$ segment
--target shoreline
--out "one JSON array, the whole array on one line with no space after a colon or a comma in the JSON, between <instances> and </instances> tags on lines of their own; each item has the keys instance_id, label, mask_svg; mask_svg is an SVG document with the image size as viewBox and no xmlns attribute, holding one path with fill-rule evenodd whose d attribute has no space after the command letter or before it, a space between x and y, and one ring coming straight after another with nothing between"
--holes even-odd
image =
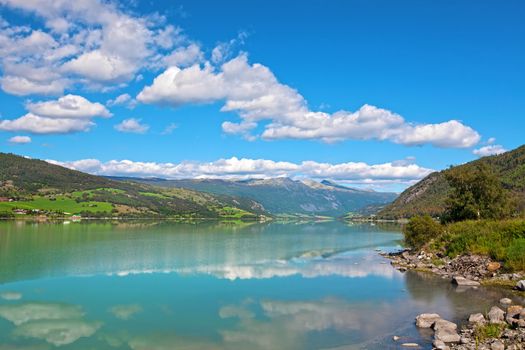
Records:
<instances>
[{"instance_id":1,"label":"shoreline","mask_svg":"<svg viewBox=\"0 0 525 350\"><path fill-rule=\"evenodd\" d=\"M494 305L487 314L482 309L462 321L460 330L457 324L443 319L439 315L439 310L428 310L429 313L419 315L416 319L416 328L430 328L434 330L434 336L433 349L448 350L525 350L525 309L522 305L516 304L510 298L502 298L498 305ZM477 255L461 255L453 259L447 257L441 258L425 251L415 252L407 249L392 253L378 253L382 256L390 260L392 267L404 273L409 270L428 273L447 279L459 289L467 291L471 288L491 287L500 288L513 292L517 298L525 298L525 272L506 273L502 264L485 256ZM408 344L415 347L420 346L416 344ZM409 345L401 343L401 347Z\"/></svg>"}]
</instances>

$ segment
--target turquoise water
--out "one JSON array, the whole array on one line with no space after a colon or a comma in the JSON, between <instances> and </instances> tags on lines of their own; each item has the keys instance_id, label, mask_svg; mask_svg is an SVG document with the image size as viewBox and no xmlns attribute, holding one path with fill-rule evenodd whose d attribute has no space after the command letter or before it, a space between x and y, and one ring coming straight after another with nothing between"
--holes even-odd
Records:
<instances>
[{"instance_id":1,"label":"turquoise water","mask_svg":"<svg viewBox=\"0 0 525 350\"><path fill-rule=\"evenodd\" d=\"M182 224L169 222L69 223L0 222L0 349L132 349L136 350L193 349L396 349L400 345L391 339L393 335L402 336L401 342L416 342L430 349L430 334L419 333L413 325L414 317L420 312L435 311L452 320L462 320L470 311L478 311L503 296L498 290L482 289L466 291L456 290L448 282L426 275L397 272L376 250L398 250L401 236L397 227L363 224L350 225L338 222L314 223L221 224L217 223Z\"/></svg>"}]
</instances>

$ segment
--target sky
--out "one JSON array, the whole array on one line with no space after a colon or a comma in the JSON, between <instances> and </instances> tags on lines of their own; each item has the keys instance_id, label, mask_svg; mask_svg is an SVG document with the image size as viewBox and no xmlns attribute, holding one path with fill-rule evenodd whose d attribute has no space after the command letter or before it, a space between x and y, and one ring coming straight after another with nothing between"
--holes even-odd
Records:
<instances>
[{"instance_id":1,"label":"sky","mask_svg":"<svg viewBox=\"0 0 525 350\"><path fill-rule=\"evenodd\" d=\"M94 174L175 178L263 178L285 176L296 178L329 179L346 185L385 191L400 191L433 171L518 147L524 143L525 117L525 1L470 1L312 0L300 1L252 0L192 1L0 0L0 150L44 160Z\"/></svg>"}]
</instances>

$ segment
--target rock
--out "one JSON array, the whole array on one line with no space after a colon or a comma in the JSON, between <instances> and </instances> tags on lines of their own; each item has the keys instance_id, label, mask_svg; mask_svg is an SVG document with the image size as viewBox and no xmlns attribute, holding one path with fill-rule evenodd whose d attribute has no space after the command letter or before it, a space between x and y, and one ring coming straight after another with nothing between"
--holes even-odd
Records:
<instances>
[{"instance_id":1,"label":"rock","mask_svg":"<svg viewBox=\"0 0 525 350\"><path fill-rule=\"evenodd\" d=\"M437 331L441 329L446 329L455 330L457 329L457 325L454 323L443 319L439 319L434 323L433 328L436 332Z\"/></svg>"},{"instance_id":2,"label":"rock","mask_svg":"<svg viewBox=\"0 0 525 350\"><path fill-rule=\"evenodd\" d=\"M512 300L508 298L503 298L499 300L500 304L505 305L510 305L512 302Z\"/></svg>"},{"instance_id":3,"label":"rock","mask_svg":"<svg viewBox=\"0 0 525 350\"><path fill-rule=\"evenodd\" d=\"M443 341L439 340L434 340L433 345L434 348L440 350L448 350L450 349Z\"/></svg>"},{"instance_id":4,"label":"rock","mask_svg":"<svg viewBox=\"0 0 525 350\"><path fill-rule=\"evenodd\" d=\"M403 347L411 347L416 348L414 347L418 347L420 346L416 343L404 343L400 345Z\"/></svg>"},{"instance_id":5,"label":"rock","mask_svg":"<svg viewBox=\"0 0 525 350\"><path fill-rule=\"evenodd\" d=\"M445 328L440 328L435 332L434 337L435 340L440 340L446 343L455 343L460 342L461 338L455 329Z\"/></svg>"},{"instance_id":6,"label":"rock","mask_svg":"<svg viewBox=\"0 0 525 350\"><path fill-rule=\"evenodd\" d=\"M493 324L503 323L503 322L505 318L505 312L498 307L497 306L493 306L490 310L488 314L488 318L490 323Z\"/></svg>"},{"instance_id":7,"label":"rock","mask_svg":"<svg viewBox=\"0 0 525 350\"><path fill-rule=\"evenodd\" d=\"M470 280L460 276L457 276L453 277L452 283L457 285L460 286L479 286L480 284L479 282Z\"/></svg>"},{"instance_id":8,"label":"rock","mask_svg":"<svg viewBox=\"0 0 525 350\"><path fill-rule=\"evenodd\" d=\"M393 336L392 340L393 338L393 341L397 341L401 338L398 336Z\"/></svg>"},{"instance_id":9,"label":"rock","mask_svg":"<svg viewBox=\"0 0 525 350\"><path fill-rule=\"evenodd\" d=\"M516 317L516 316L519 318L520 313L524 310L522 306L518 305L512 305L507 308L507 317L517 318Z\"/></svg>"},{"instance_id":10,"label":"rock","mask_svg":"<svg viewBox=\"0 0 525 350\"><path fill-rule=\"evenodd\" d=\"M525 320L525 309L523 309L520 313L520 314L519 318Z\"/></svg>"},{"instance_id":11,"label":"rock","mask_svg":"<svg viewBox=\"0 0 525 350\"><path fill-rule=\"evenodd\" d=\"M471 314L469 317L469 323L479 324L487 322L486 321L484 315L481 313L477 313L475 314Z\"/></svg>"},{"instance_id":12,"label":"rock","mask_svg":"<svg viewBox=\"0 0 525 350\"><path fill-rule=\"evenodd\" d=\"M516 284L516 288L521 291L525 291L525 280L521 280Z\"/></svg>"},{"instance_id":13,"label":"rock","mask_svg":"<svg viewBox=\"0 0 525 350\"><path fill-rule=\"evenodd\" d=\"M487 265L487 269L489 272L493 272L496 271L501 268L501 264L498 262L489 262Z\"/></svg>"},{"instance_id":14,"label":"rock","mask_svg":"<svg viewBox=\"0 0 525 350\"><path fill-rule=\"evenodd\" d=\"M433 313L423 313L425 314L421 314L416 317L416 326L420 328L431 328L434 323L438 320L441 319L440 315Z\"/></svg>"},{"instance_id":15,"label":"rock","mask_svg":"<svg viewBox=\"0 0 525 350\"><path fill-rule=\"evenodd\" d=\"M504 350L505 348L504 344L500 341L496 340L491 345L491 350Z\"/></svg>"}]
</instances>

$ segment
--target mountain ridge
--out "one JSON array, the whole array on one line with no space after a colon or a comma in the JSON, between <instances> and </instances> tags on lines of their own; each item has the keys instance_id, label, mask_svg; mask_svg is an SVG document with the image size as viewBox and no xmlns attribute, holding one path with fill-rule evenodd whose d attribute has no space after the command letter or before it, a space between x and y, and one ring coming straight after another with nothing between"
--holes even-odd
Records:
<instances>
[{"instance_id":1,"label":"mountain ridge","mask_svg":"<svg viewBox=\"0 0 525 350\"><path fill-rule=\"evenodd\" d=\"M443 212L445 208L445 199L450 188L445 178L445 174L451 169L446 169L441 171L432 173L414 185L408 188L400 194L398 198L377 213L377 217L381 219L397 219L408 218L414 216L427 214L436 217L440 216ZM510 191L515 197L518 203L519 208L525 208L525 144L513 150L501 154L484 157L464 164L458 165L455 167L472 167L478 164L485 164L492 168L495 173L501 180L504 187Z\"/></svg>"}]
</instances>

